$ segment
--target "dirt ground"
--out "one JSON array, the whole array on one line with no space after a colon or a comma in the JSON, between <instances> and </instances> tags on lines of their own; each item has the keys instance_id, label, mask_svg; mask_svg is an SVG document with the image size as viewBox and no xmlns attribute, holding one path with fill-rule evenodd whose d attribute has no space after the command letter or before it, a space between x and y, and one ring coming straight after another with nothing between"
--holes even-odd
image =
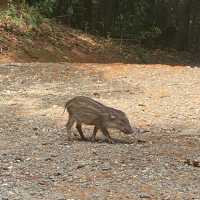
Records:
<instances>
[{"instance_id":1,"label":"dirt ground","mask_svg":"<svg viewBox=\"0 0 200 200\"><path fill-rule=\"evenodd\" d=\"M154 65L90 64L74 64L64 63L54 64L36 63L34 64L0 64L0 71L0 200L112 200L137 200L141 199L164 200L200 200L200 69L183 66ZM110 131L116 144L108 144L100 132L97 142L82 141L75 135L73 141L67 141L65 125L68 113L62 114L65 102L76 95L83 95L91 97L107 105L123 110L129 118L133 127L146 131L142 133L137 133L132 136L127 136L115 130ZM92 132L92 127L84 126L85 135L89 138ZM78 132L73 128L74 133Z\"/></svg>"}]
</instances>

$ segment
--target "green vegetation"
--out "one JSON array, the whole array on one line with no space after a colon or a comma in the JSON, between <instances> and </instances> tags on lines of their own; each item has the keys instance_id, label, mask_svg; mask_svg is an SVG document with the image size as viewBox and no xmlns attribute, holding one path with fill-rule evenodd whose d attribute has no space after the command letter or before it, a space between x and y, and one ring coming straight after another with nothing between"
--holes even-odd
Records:
<instances>
[{"instance_id":1,"label":"green vegetation","mask_svg":"<svg viewBox=\"0 0 200 200\"><path fill-rule=\"evenodd\" d=\"M15 6L17 5L11 4L10 4L8 8L9 9L3 10L0 13L0 24L1 28L4 28L4 30L22 34L27 34L29 33L38 27L38 25L40 25L44 18L36 8L32 7L29 6L25 4L21 4L20 7Z\"/></svg>"},{"instance_id":2,"label":"green vegetation","mask_svg":"<svg viewBox=\"0 0 200 200\"><path fill-rule=\"evenodd\" d=\"M0 12L0 21L1 25L8 29L12 27L13 30L18 29L22 32L28 32L38 28L36 27L42 22L44 18L53 18L64 24L74 28L82 29L83 31L98 35L115 39L126 40L130 43L135 43L140 44L144 47L153 48L174 48L178 50L187 50L197 52L200 50L200 0L154 0L150 1L144 0L137 0L133 1L127 0L4 0L5 4L7 3L8 9Z\"/></svg>"}]
</instances>

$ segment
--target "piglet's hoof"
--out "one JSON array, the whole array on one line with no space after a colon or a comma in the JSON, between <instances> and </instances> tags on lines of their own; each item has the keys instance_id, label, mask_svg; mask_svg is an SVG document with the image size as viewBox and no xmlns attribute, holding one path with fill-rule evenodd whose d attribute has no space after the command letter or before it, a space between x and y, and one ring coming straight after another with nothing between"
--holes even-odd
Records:
<instances>
[{"instance_id":1,"label":"piglet's hoof","mask_svg":"<svg viewBox=\"0 0 200 200\"><path fill-rule=\"evenodd\" d=\"M108 143L110 144L114 144L115 143L112 139L108 139Z\"/></svg>"}]
</instances>

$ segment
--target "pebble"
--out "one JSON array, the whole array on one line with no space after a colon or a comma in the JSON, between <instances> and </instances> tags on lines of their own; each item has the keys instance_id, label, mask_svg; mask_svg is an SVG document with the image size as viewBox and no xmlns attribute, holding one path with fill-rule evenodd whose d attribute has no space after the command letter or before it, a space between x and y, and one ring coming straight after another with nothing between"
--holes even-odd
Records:
<instances>
[{"instance_id":1,"label":"pebble","mask_svg":"<svg viewBox=\"0 0 200 200\"><path fill-rule=\"evenodd\" d=\"M103 171L111 170L112 168L110 163L109 162L105 162L101 168Z\"/></svg>"},{"instance_id":2,"label":"pebble","mask_svg":"<svg viewBox=\"0 0 200 200\"><path fill-rule=\"evenodd\" d=\"M139 197L143 199L150 199L151 197L149 194L145 193L140 193Z\"/></svg>"}]
</instances>

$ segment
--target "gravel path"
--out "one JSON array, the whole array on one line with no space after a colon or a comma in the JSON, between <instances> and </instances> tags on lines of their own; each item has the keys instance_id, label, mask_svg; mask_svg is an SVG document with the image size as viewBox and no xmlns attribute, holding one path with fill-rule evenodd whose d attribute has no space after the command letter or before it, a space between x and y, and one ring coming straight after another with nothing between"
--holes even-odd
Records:
<instances>
[{"instance_id":1,"label":"gravel path","mask_svg":"<svg viewBox=\"0 0 200 200\"><path fill-rule=\"evenodd\" d=\"M188 67L151 65L130 65L114 64L110 65L90 64L69 64L65 63L55 64L36 63L34 64L14 64L0 65L0 200L108 200L125 199L136 200L142 199L163 200L200 200L200 195L200 69ZM111 129L111 135L116 140L115 144L108 144L99 132L97 142L83 141L76 137L70 142L66 140L65 124L67 119L67 114L62 115L64 102L77 95L84 95L89 96L105 104L122 110L126 112L133 126L146 131L136 134L131 138ZM88 138L92 134L92 127L85 126L84 131Z\"/></svg>"}]
</instances>

